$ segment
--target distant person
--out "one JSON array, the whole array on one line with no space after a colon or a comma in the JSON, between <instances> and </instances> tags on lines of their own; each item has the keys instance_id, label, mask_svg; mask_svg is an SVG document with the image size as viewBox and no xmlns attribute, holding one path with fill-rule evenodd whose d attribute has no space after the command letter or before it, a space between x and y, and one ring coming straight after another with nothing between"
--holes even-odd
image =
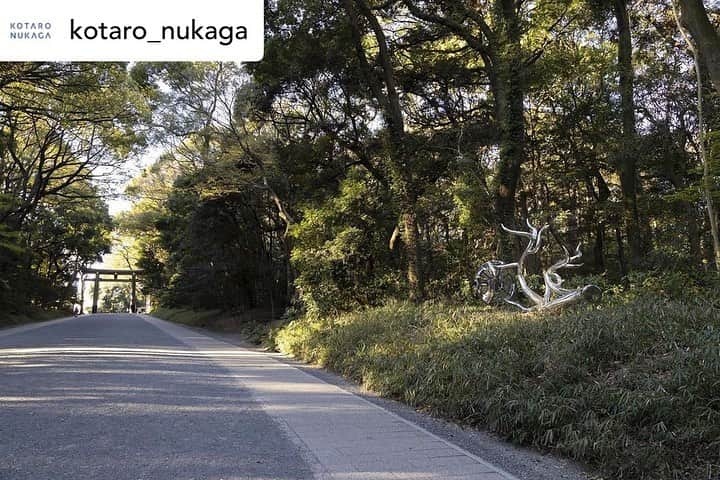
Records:
<instances>
[{"instance_id":1,"label":"distant person","mask_svg":"<svg viewBox=\"0 0 720 480\"><path fill-rule=\"evenodd\" d=\"M74 303L73 308L73 314L74 316L78 316L81 312L81 307L78 303Z\"/></svg>"}]
</instances>

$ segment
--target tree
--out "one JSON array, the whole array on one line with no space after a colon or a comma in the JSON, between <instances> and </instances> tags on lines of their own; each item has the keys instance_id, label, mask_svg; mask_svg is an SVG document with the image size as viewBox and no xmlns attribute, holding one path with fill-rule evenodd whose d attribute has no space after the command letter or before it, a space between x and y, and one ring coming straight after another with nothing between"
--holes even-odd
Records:
<instances>
[{"instance_id":1,"label":"tree","mask_svg":"<svg viewBox=\"0 0 720 480\"><path fill-rule=\"evenodd\" d=\"M715 29L710 23L701 0L683 0L678 2L682 14L678 19L678 26L694 56L696 74L697 88L699 134L699 152L703 168L702 188L705 199L711 231L716 268L720 273L720 219L714 205L714 183L711 172L710 164L711 160L706 150L706 137L705 118L703 106L704 100L702 65L707 68L716 90L720 91L720 52L716 49L720 48L720 38ZM695 41L695 45L689 40L688 35L684 32L684 28L688 29Z\"/></svg>"},{"instance_id":2,"label":"tree","mask_svg":"<svg viewBox=\"0 0 720 480\"><path fill-rule=\"evenodd\" d=\"M613 7L617 28L618 67L619 73L619 89L621 101L622 136L617 163L623 195L624 214L630 250L631 259L637 262L643 255L642 232L640 226L640 215L637 202L638 195L636 153L636 138L634 87L634 72L632 62L632 39L630 17L628 9L628 0L613 0Z\"/></svg>"},{"instance_id":3,"label":"tree","mask_svg":"<svg viewBox=\"0 0 720 480\"><path fill-rule=\"evenodd\" d=\"M83 264L91 263L107 248L105 235L109 226L109 218L102 197L108 192L102 189L125 162L143 143L143 125L150 108L137 85L131 81L124 64L84 63L15 63L0 65L0 217L1 230L14 245L3 253L7 261L1 262L3 277L12 280L4 295L14 303L40 302L54 305L72 293L68 290L69 276L74 275Z\"/></svg>"},{"instance_id":4,"label":"tree","mask_svg":"<svg viewBox=\"0 0 720 480\"><path fill-rule=\"evenodd\" d=\"M128 311L131 301L131 294L130 287L127 285L120 286L116 285L105 290L102 296L101 303L101 310L105 312L118 313L123 313Z\"/></svg>"},{"instance_id":5,"label":"tree","mask_svg":"<svg viewBox=\"0 0 720 480\"><path fill-rule=\"evenodd\" d=\"M0 190L0 222L17 229L21 227L26 218L43 199L49 196L70 198L71 186L76 183L93 181L109 175L119 167L135 146L143 142L135 128L146 110L143 98L128 79L124 64L22 64L18 66L3 67L3 74L0 78L0 176L3 180Z\"/></svg>"},{"instance_id":6,"label":"tree","mask_svg":"<svg viewBox=\"0 0 720 480\"><path fill-rule=\"evenodd\" d=\"M703 59L706 65L715 88L720 92L720 37L715 28L710 21L702 0L673 0L674 4L678 6L680 11L680 22L687 29L694 40L698 53Z\"/></svg>"},{"instance_id":7,"label":"tree","mask_svg":"<svg viewBox=\"0 0 720 480\"><path fill-rule=\"evenodd\" d=\"M526 159L525 98L528 86L529 71L544 52L549 41L546 37L537 45L530 44L532 20L544 25L548 18L552 17L548 24L548 33L561 26L569 9L560 3L559 13L546 5L540 5L536 8L526 9L525 2L510 0L496 0L487 3L479 2L468 4L450 1L434 2L402 1L412 15L458 37L480 56L493 98L495 122L499 131L498 145L499 149L493 191L497 233L501 234L500 224L515 224L516 194L520 180L522 166ZM504 257L510 254L508 242L498 242L498 255ZM532 11L543 12L549 16L543 21L533 17Z\"/></svg>"},{"instance_id":8,"label":"tree","mask_svg":"<svg viewBox=\"0 0 720 480\"><path fill-rule=\"evenodd\" d=\"M158 121L164 125L162 131L166 134L168 150L142 177L135 180L127 192L139 200L132 212L123 218L123 228L128 232L151 231L137 244L140 255L139 265L146 270L151 290L164 293L168 302L186 301L195 306L211 307L215 302L231 309L253 308L258 306L274 308L274 302L285 304L287 297L289 252L284 248L286 232L293 220L273 185L272 160L268 154L263 135L243 114L245 107L242 75L235 65L218 63L196 64L137 64L133 74L141 83L150 86L161 83L171 88L159 96ZM253 256L259 257L249 262L239 260Z\"/></svg>"},{"instance_id":9,"label":"tree","mask_svg":"<svg viewBox=\"0 0 720 480\"><path fill-rule=\"evenodd\" d=\"M130 189L143 198L123 221L129 231L148 232L137 245L146 272L153 272L152 286L169 302L241 308L269 303L291 303L320 312L346 310L382 302L387 295L414 298L466 297L476 266L500 253L509 260L513 246L498 240L497 225L524 219L553 222L553 234L548 256L582 242L587 258L583 272L629 281L628 269L697 268L710 258L707 245L713 231L703 219L707 202L700 195L698 125L706 125L711 137L716 127L714 100L705 98L709 119L698 123L695 93L696 79L687 73L690 57L680 44L667 3L651 0L638 4L620 1L586 2L425 2L353 0L312 1L283 0L266 5L267 37L265 60L239 69L228 64L137 64L133 76L155 103L168 150ZM281 295L278 281L288 287Z\"/></svg>"}]
</instances>

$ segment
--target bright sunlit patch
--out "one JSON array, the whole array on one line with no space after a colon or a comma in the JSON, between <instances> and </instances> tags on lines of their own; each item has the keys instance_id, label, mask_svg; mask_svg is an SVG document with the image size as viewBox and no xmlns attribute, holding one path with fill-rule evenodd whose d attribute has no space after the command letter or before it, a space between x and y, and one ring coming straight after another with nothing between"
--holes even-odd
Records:
<instances>
[{"instance_id":1,"label":"bright sunlit patch","mask_svg":"<svg viewBox=\"0 0 720 480\"><path fill-rule=\"evenodd\" d=\"M55 396L53 397L43 396L35 396L31 397L19 396L0 396L0 403L18 403L39 402L43 402L65 400L96 400L102 397L85 395L81 396L76 395Z\"/></svg>"},{"instance_id":2,"label":"bright sunlit patch","mask_svg":"<svg viewBox=\"0 0 720 480\"><path fill-rule=\"evenodd\" d=\"M145 348L98 347L68 347L64 346L62 347L18 348L0 349L0 358L16 358L20 356L25 356L51 354L106 355L108 354L132 356L185 356L189 357L206 356L229 358L240 358L257 357L260 353L234 350L201 350L179 349Z\"/></svg>"}]
</instances>

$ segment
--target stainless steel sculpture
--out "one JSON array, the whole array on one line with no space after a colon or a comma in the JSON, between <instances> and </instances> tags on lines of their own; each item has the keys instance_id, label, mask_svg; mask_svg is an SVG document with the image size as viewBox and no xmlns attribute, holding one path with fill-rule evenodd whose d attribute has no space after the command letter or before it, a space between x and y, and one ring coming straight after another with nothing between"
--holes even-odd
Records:
<instances>
[{"instance_id":1,"label":"stainless steel sculpture","mask_svg":"<svg viewBox=\"0 0 720 480\"><path fill-rule=\"evenodd\" d=\"M498 260L489 261L482 265L476 274L473 286L475 293L487 304L509 303L527 312L557 307L575 302L581 299L592 300L597 298L602 294L600 288L594 285L588 285L574 289L567 289L562 287L563 280L557 272L561 269L581 266L581 263L575 263L582 255L579 244L572 256L563 245L564 258L542 271L545 289L542 295L534 291L528 284L525 277L526 272L525 262L528 257L538 253L542 245L542 235L549 227L548 223L539 229L533 226L528 219L527 224L529 231L512 230L502 225L503 230L511 234L528 239L528 243L518 262L508 263ZM512 299L516 289L515 280L523 293L533 304L526 306ZM515 269L515 279L512 278L512 269Z\"/></svg>"}]
</instances>

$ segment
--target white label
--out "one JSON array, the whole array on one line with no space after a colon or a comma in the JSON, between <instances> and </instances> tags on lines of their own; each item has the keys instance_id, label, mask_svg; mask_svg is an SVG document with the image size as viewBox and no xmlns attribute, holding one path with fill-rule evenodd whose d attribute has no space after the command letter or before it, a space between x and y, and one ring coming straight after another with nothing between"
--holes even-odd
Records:
<instances>
[{"instance_id":1,"label":"white label","mask_svg":"<svg viewBox=\"0 0 720 480\"><path fill-rule=\"evenodd\" d=\"M263 0L117 0L113 1L83 0L3 0L0 4L0 61L260 61L263 55L264 35Z\"/></svg>"}]
</instances>

